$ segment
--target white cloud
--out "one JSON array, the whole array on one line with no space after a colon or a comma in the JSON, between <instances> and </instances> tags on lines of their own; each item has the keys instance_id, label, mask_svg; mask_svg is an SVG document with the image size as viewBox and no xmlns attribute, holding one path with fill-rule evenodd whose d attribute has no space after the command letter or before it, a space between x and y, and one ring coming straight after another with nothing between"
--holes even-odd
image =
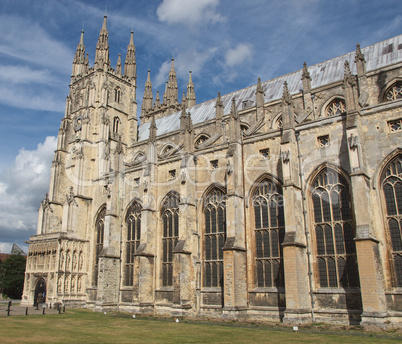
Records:
<instances>
[{"instance_id":1,"label":"white cloud","mask_svg":"<svg viewBox=\"0 0 402 344\"><path fill-rule=\"evenodd\" d=\"M12 248L12 244L10 243L4 243L0 242L0 253L5 253L9 254L10 253Z\"/></svg>"},{"instance_id":2,"label":"white cloud","mask_svg":"<svg viewBox=\"0 0 402 344\"><path fill-rule=\"evenodd\" d=\"M251 54L251 47L243 43L239 43L234 49L229 49L226 53L225 57L226 63L229 67L232 67L240 64L247 60L250 60L252 55Z\"/></svg>"},{"instance_id":3,"label":"white cloud","mask_svg":"<svg viewBox=\"0 0 402 344\"><path fill-rule=\"evenodd\" d=\"M29 150L21 149L14 162L14 165L0 175L0 236L2 240L2 247L7 248L3 243L17 242L21 243L35 233L38 211L41 201L48 190L49 184L51 162L56 148L57 140L55 137L47 137L44 143L39 143L36 150Z\"/></svg>"},{"instance_id":4,"label":"white cloud","mask_svg":"<svg viewBox=\"0 0 402 344\"><path fill-rule=\"evenodd\" d=\"M25 66L15 66L11 65L5 66L0 66L0 81L8 83L22 84L39 83L44 84L55 83L56 81L52 75L49 70L41 69L33 69L29 67Z\"/></svg>"},{"instance_id":5,"label":"white cloud","mask_svg":"<svg viewBox=\"0 0 402 344\"><path fill-rule=\"evenodd\" d=\"M0 32L3 32L0 36L0 53L25 61L50 68L54 68L63 73L69 73L69 70L74 52L65 46L64 44L50 36L44 29L37 24L33 24L28 20L18 17L2 15L0 18Z\"/></svg>"},{"instance_id":6,"label":"white cloud","mask_svg":"<svg viewBox=\"0 0 402 344\"><path fill-rule=\"evenodd\" d=\"M53 90L46 87L37 87L31 84L24 86L17 84L4 84L3 81L0 85L0 103L6 104L13 107L37 110L53 111L62 112L65 105L65 98L63 99L61 95L53 93Z\"/></svg>"},{"instance_id":7,"label":"white cloud","mask_svg":"<svg viewBox=\"0 0 402 344\"><path fill-rule=\"evenodd\" d=\"M194 49L187 50L179 53L175 56L174 65L177 74L177 78L182 80L187 81L189 77L189 71L193 71L192 72L193 77L199 75L207 61L214 58L218 50L216 47L213 47L203 52L198 51ZM154 88L157 89L162 85L164 87L165 83L168 79L168 75L171 68L171 61L165 61L161 66L155 79L153 83ZM165 89L159 89L163 93ZM181 99L181 94L179 94L179 98Z\"/></svg>"},{"instance_id":8,"label":"white cloud","mask_svg":"<svg viewBox=\"0 0 402 344\"><path fill-rule=\"evenodd\" d=\"M198 0L194 1L186 0L164 0L157 9L157 14L160 21L170 24L179 24L181 23L190 26L196 25L201 22L208 23L217 23L225 20L223 16L215 11L220 0Z\"/></svg>"},{"instance_id":9,"label":"white cloud","mask_svg":"<svg viewBox=\"0 0 402 344\"><path fill-rule=\"evenodd\" d=\"M158 73L153 84L154 87L157 88L162 85L163 85L163 89L160 89L160 97L162 98L163 94L164 91L165 93L165 89L164 85L168 78L168 74L171 68L171 61L165 61L161 66L159 69ZM162 103L162 99L161 100Z\"/></svg>"}]
</instances>

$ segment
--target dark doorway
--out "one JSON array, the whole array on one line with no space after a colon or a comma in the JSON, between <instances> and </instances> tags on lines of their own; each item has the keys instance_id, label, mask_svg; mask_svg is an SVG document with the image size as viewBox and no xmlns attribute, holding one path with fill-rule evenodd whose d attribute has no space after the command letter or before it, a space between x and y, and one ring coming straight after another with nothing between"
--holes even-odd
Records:
<instances>
[{"instance_id":1,"label":"dark doorway","mask_svg":"<svg viewBox=\"0 0 402 344\"><path fill-rule=\"evenodd\" d=\"M42 278L37 281L35 289L34 302L34 306L39 305L37 304L45 303L46 301L46 283L44 279Z\"/></svg>"}]
</instances>

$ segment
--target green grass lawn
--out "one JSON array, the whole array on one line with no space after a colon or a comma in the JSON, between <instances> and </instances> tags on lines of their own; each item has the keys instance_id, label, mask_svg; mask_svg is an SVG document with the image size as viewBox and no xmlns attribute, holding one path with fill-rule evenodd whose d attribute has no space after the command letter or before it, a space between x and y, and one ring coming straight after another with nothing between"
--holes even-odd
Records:
<instances>
[{"instance_id":1,"label":"green grass lawn","mask_svg":"<svg viewBox=\"0 0 402 344\"><path fill-rule=\"evenodd\" d=\"M387 332L371 333L360 330L329 330L325 327L319 326L300 327L298 332L293 332L291 327L269 325L237 323L235 322L225 323L190 320L182 320L178 323L174 322L173 318L155 318L139 316L134 320L130 314L116 313L109 313L105 314L81 309L67 309L65 314L39 316L22 316L0 317L0 343L111 343L232 343L277 343L281 342L316 343L391 343L402 342L402 334Z\"/></svg>"}]
</instances>

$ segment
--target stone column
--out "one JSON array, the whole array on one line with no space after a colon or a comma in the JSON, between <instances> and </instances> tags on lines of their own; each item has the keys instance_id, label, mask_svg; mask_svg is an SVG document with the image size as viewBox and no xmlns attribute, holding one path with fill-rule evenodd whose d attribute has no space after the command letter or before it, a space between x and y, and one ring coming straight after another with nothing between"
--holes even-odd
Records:
<instances>
[{"instance_id":1,"label":"stone column","mask_svg":"<svg viewBox=\"0 0 402 344\"><path fill-rule=\"evenodd\" d=\"M283 187L285 230L285 236L283 246L283 254L286 301L286 309L283 321L286 323L307 323L312 321L311 310L311 299L309 287L307 251L306 248L306 239L303 226L303 203L299 172L298 152L295 131L295 118L292 100L285 82L282 101L282 109L283 129L281 143L281 156Z\"/></svg>"},{"instance_id":2,"label":"stone column","mask_svg":"<svg viewBox=\"0 0 402 344\"><path fill-rule=\"evenodd\" d=\"M224 302L223 315L230 318L238 318L247 307L247 259L245 245L245 231L244 208L243 185L243 172L242 147L240 142L232 139L228 149L227 157L226 185L227 189L226 212L226 241L223 249L224 279ZM233 127L237 123L232 123Z\"/></svg>"},{"instance_id":3,"label":"stone column","mask_svg":"<svg viewBox=\"0 0 402 344\"><path fill-rule=\"evenodd\" d=\"M192 263L193 243L193 236L196 231L196 226L195 222L196 217L195 196L195 187L194 180L190 174L191 166L193 163L193 154L185 154L181 165L180 180L179 226L179 235L178 242L175 247L173 253L173 284L174 288L173 299L173 307L177 309L173 314L180 315L186 315L186 310L190 309L196 301L195 286L195 281L196 277L194 267Z\"/></svg>"},{"instance_id":4,"label":"stone column","mask_svg":"<svg viewBox=\"0 0 402 344\"><path fill-rule=\"evenodd\" d=\"M355 239L359 273L360 287L363 309L361 317L363 326L372 324L382 327L386 327L387 313L385 289L381 258L379 248L379 242L376 238L376 234L373 228L370 193L370 178L367 176L361 147L358 122L358 112L348 113L346 133L348 142L349 159L351 171L351 186L354 215L356 226L356 237Z\"/></svg>"}]
</instances>

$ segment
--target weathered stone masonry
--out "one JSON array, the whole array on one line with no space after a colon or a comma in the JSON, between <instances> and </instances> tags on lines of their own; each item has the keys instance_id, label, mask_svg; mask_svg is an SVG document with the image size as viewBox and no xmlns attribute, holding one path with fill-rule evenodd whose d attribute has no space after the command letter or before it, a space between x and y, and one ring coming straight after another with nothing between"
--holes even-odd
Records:
<instances>
[{"instance_id":1,"label":"weathered stone masonry","mask_svg":"<svg viewBox=\"0 0 402 344\"><path fill-rule=\"evenodd\" d=\"M357 44L356 51L310 67L304 64L303 69L256 85L197 105L191 71L186 91L179 103L177 79L173 61L163 97L153 94L150 70L146 81L139 126L137 120L135 45L132 32L123 67L120 55L115 69L111 67L105 16L96 49L95 65L90 68L85 50L83 31L74 57L70 90L59 132L57 149L53 160L49 192L40 206L37 235L30 237L23 303L34 303L39 284L46 285L46 302L85 305L96 310L112 310L190 316L222 316L235 319L276 320L291 323L319 321L400 326L402 316L402 35L362 49Z\"/></svg>"}]
</instances>

